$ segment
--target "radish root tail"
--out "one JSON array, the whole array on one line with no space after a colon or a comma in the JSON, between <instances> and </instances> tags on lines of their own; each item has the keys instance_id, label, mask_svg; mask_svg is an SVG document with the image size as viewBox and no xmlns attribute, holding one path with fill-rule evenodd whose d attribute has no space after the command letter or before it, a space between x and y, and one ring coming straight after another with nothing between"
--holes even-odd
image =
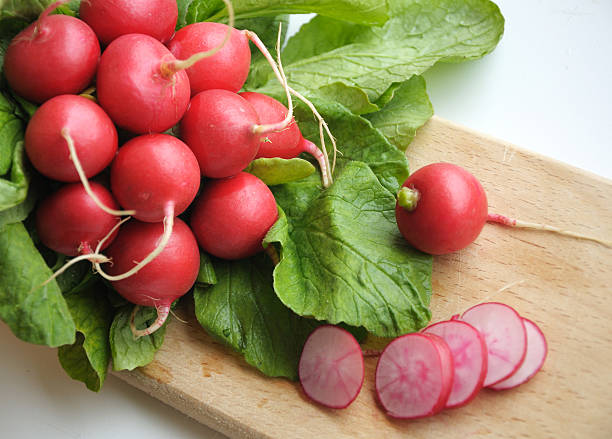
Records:
<instances>
[{"instance_id":1,"label":"radish root tail","mask_svg":"<svg viewBox=\"0 0 612 439\"><path fill-rule=\"evenodd\" d=\"M612 241L602 239L553 226L545 224L529 222L510 218L499 214L488 214L487 218L487 222L500 224L508 227L529 229L534 230L539 230L551 232L561 235L595 242L608 247L612 247Z\"/></svg>"},{"instance_id":2,"label":"radish root tail","mask_svg":"<svg viewBox=\"0 0 612 439\"><path fill-rule=\"evenodd\" d=\"M137 329L135 323L135 318L140 306L136 305L133 310L130 319L130 323L129 323L131 331L135 339L152 334L163 326L167 319L169 315L170 311L170 305L164 305L156 306L157 313L157 317L155 321L148 327L144 329Z\"/></svg>"}]
</instances>

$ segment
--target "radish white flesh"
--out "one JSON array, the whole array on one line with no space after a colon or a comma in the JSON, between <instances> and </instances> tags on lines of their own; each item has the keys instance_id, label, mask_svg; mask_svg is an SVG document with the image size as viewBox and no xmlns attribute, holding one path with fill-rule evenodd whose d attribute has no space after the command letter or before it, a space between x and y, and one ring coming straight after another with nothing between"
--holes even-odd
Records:
<instances>
[{"instance_id":1,"label":"radish white flesh","mask_svg":"<svg viewBox=\"0 0 612 439\"><path fill-rule=\"evenodd\" d=\"M379 359L376 370L375 385L379 400L389 416L399 418L417 418L435 414L444 408L451 390L454 372L451 353L445 341L436 335L432 334L413 333L396 338L386 347Z\"/></svg>"},{"instance_id":2,"label":"radish white flesh","mask_svg":"<svg viewBox=\"0 0 612 439\"><path fill-rule=\"evenodd\" d=\"M518 369L525 357L527 344L527 337L523 320L515 310L509 306L501 303L489 302L477 305L469 309L461 316L461 320L466 321L480 331L484 338L487 346L488 366L487 375L483 385L487 387L506 379Z\"/></svg>"},{"instance_id":3,"label":"radish white flesh","mask_svg":"<svg viewBox=\"0 0 612 439\"><path fill-rule=\"evenodd\" d=\"M523 362L517 371L508 378L490 387L495 390L503 390L515 387L526 382L534 376L541 368L545 360L547 353L547 343L544 334L536 324L529 319L523 318L527 334L527 352Z\"/></svg>"},{"instance_id":4,"label":"radish white flesh","mask_svg":"<svg viewBox=\"0 0 612 439\"><path fill-rule=\"evenodd\" d=\"M361 348L357 341L348 331L332 325L325 325L319 327L312 332L305 343L300 359L298 371L302 387L306 395L314 401L331 408L345 408L356 398L362 386L364 378L364 366Z\"/></svg>"},{"instance_id":5,"label":"radish white flesh","mask_svg":"<svg viewBox=\"0 0 612 439\"><path fill-rule=\"evenodd\" d=\"M473 399L482 387L487 373L487 350L484 338L479 331L467 322L456 320L450 320L434 324L426 328L423 332L427 334L435 334L443 338L449 346L453 358L454 370L454 378L451 393L446 404L446 408L458 407L464 405Z\"/></svg>"}]
</instances>

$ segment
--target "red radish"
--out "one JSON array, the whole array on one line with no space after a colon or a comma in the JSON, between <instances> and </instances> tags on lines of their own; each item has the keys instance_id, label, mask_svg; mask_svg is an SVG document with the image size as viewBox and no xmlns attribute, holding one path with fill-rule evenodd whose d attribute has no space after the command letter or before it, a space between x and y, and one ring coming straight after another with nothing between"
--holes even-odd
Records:
<instances>
[{"instance_id":1,"label":"red radish","mask_svg":"<svg viewBox=\"0 0 612 439\"><path fill-rule=\"evenodd\" d=\"M106 49L101 57L97 77L97 96L100 104L118 126L137 134L164 132L179 122L189 104L190 90L189 81L186 74L183 70L174 71L169 67L176 59L162 43L154 38L143 34L128 34L115 39Z\"/></svg>"},{"instance_id":2,"label":"red radish","mask_svg":"<svg viewBox=\"0 0 612 439\"><path fill-rule=\"evenodd\" d=\"M55 2L42 12L38 20L19 33L11 42L6 51L4 59L4 72L8 82L15 92L26 99L40 104L56 95L79 93L91 83L95 75L100 55L100 48L96 35L86 23L74 17L63 15L48 15L67 0Z\"/></svg>"},{"instance_id":3,"label":"red radish","mask_svg":"<svg viewBox=\"0 0 612 439\"><path fill-rule=\"evenodd\" d=\"M412 174L404 183L399 193L396 209L396 218L399 229L406 240L416 248L426 253L437 255L449 253L462 249L475 240L486 222L488 209L486 195L479 181L471 174L461 167L447 163L436 163L422 167Z\"/></svg>"},{"instance_id":4,"label":"red radish","mask_svg":"<svg viewBox=\"0 0 612 439\"><path fill-rule=\"evenodd\" d=\"M136 273L127 278L111 282L114 288L127 300L139 306L153 306L157 308L158 315L156 321L147 329L136 329L133 325L133 317L137 309L132 316L132 331L136 337L147 335L160 328L167 319L172 302L188 292L195 282L199 269L199 252L196 240L188 226L179 219L176 219L172 233L165 247L157 257ZM132 221L122 226L115 240L105 253L114 261L108 272L115 276L131 271L138 265L137 261L141 261L158 248L158 243L165 233L163 223L145 223L137 221Z\"/></svg>"},{"instance_id":5,"label":"red radish","mask_svg":"<svg viewBox=\"0 0 612 439\"><path fill-rule=\"evenodd\" d=\"M296 157L303 152L313 155L320 165L324 188L330 185L330 180L328 168L327 158L319 148L313 143L303 137L294 119L291 119L291 123L284 129L280 131L268 133L260 143L256 158L262 157L267 158L278 157L288 159ZM248 101L253 107L257 113L259 118L262 123L271 123L284 119L288 113L288 109L281 103L275 99L266 95L255 92L243 92L239 94Z\"/></svg>"},{"instance_id":6,"label":"red radish","mask_svg":"<svg viewBox=\"0 0 612 439\"><path fill-rule=\"evenodd\" d=\"M390 417L409 419L429 416L437 413L444 408L451 392L454 372L451 352L444 340L433 334L413 333L401 336L390 342L381 354L376 368L375 383L377 394L380 402Z\"/></svg>"},{"instance_id":7,"label":"red radish","mask_svg":"<svg viewBox=\"0 0 612 439\"><path fill-rule=\"evenodd\" d=\"M75 95L59 95L45 102L34 114L28 124L25 135L25 150L33 166L42 174L52 179L65 182L79 182L79 175L73 161L65 138L62 134L62 130L66 130L71 137L86 178L96 175L109 165L117 152L118 142L117 132L111 120L100 106L86 98Z\"/></svg>"},{"instance_id":8,"label":"red radish","mask_svg":"<svg viewBox=\"0 0 612 439\"><path fill-rule=\"evenodd\" d=\"M435 334L443 338L448 345L452 355L454 367L454 379L451 393L446 404L446 408L458 407L466 404L474 398L482 387L487 373L487 348L483 337L478 330L466 322L455 320L450 320L437 323L425 328L423 332L427 334Z\"/></svg>"},{"instance_id":9,"label":"red radish","mask_svg":"<svg viewBox=\"0 0 612 439\"><path fill-rule=\"evenodd\" d=\"M360 392L364 379L364 365L362 352L359 343L348 331L333 325L323 325L314 330L306 341L300 358L298 370L301 385L306 395L316 402L328 407L340 409L345 408L352 403Z\"/></svg>"},{"instance_id":10,"label":"red radish","mask_svg":"<svg viewBox=\"0 0 612 439\"><path fill-rule=\"evenodd\" d=\"M122 35L133 33L145 34L165 43L173 36L178 16L178 8L175 0L82 0L79 11L80 18L90 25L95 32L102 44L107 45L113 40Z\"/></svg>"},{"instance_id":11,"label":"red radish","mask_svg":"<svg viewBox=\"0 0 612 439\"><path fill-rule=\"evenodd\" d=\"M111 189L120 205L136 212L132 215L140 221L151 222L161 222L168 214L171 209L173 217L183 213L198 193L200 182L200 173L197 161L191 150L181 140L166 134L151 134L133 138L121 147L111 167Z\"/></svg>"},{"instance_id":12,"label":"red radish","mask_svg":"<svg viewBox=\"0 0 612 439\"><path fill-rule=\"evenodd\" d=\"M495 302L489 302L476 305L464 312L460 319L467 322L477 329L484 337L487 348L488 365L487 374L483 384L486 388L508 378L519 368L525 357L527 345L527 337L524 323L522 319L514 309L507 305Z\"/></svg>"},{"instance_id":13,"label":"red radish","mask_svg":"<svg viewBox=\"0 0 612 439\"><path fill-rule=\"evenodd\" d=\"M268 187L259 178L244 172L232 177L207 182L196 200L191 214L190 225L201 247L207 252L215 256L225 259L241 259L255 254L263 250L262 242L267 232L276 221L279 216L275 199Z\"/></svg>"},{"instance_id":14,"label":"red radish","mask_svg":"<svg viewBox=\"0 0 612 439\"><path fill-rule=\"evenodd\" d=\"M197 53L211 50L223 44L229 30L231 34L229 39L217 53L205 59L199 61L186 70L190 80L192 96L204 90L221 89L237 92L241 89L247 78L250 69L251 53L248 39L244 33L221 23L207 22L201 22L188 25L178 30L167 46L177 59L186 59Z\"/></svg>"},{"instance_id":15,"label":"red radish","mask_svg":"<svg viewBox=\"0 0 612 439\"><path fill-rule=\"evenodd\" d=\"M495 390L503 390L515 387L526 382L534 376L541 368L546 358L548 349L546 340L544 335L538 326L529 319L523 318L523 322L527 333L527 350L525 358L520 367L508 378L489 387Z\"/></svg>"},{"instance_id":16,"label":"red radish","mask_svg":"<svg viewBox=\"0 0 612 439\"><path fill-rule=\"evenodd\" d=\"M118 218L101 210L88 194L80 183L73 183L62 187L42 201L36 212L36 230L43 244L56 252L69 256L84 255L92 253L100 241L108 235L118 222ZM109 191L103 186L97 183L90 183L92 190L105 205L118 209L117 203ZM114 238L115 234L112 234L105 242L101 249L106 248Z\"/></svg>"}]
</instances>

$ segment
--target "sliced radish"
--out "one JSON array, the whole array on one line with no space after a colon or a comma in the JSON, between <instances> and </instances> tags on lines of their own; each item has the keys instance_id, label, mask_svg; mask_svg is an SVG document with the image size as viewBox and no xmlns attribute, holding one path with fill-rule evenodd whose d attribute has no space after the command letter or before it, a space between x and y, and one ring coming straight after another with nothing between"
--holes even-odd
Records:
<instances>
[{"instance_id":1,"label":"sliced radish","mask_svg":"<svg viewBox=\"0 0 612 439\"><path fill-rule=\"evenodd\" d=\"M352 334L345 330L331 325L323 325L314 330L307 339L300 358L298 371L302 387L306 395L314 401L331 408L346 408L357 396L362 386L364 378L364 365L361 347Z\"/></svg>"},{"instance_id":2,"label":"sliced radish","mask_svg":"<svg viewBox=\"0 0 612 439\"><path fill-rule=\"evenodd\" d=\"M515 387L526 382L534 376L541 368L546 358L548 349L546 340L544 334L536 324L529 319L523 318L524 323L527 335L527 352L524 360L520 367L508 378L489 387L496 390L503 390Z\"/></svg>"},{"instance_id":3,"label":"sliced radish","mask_svg":"<svg viewBox=\"0 0 612 439\"><path fill-rule=\"evenodd\" d=\"M454 377L452 389L446 405L447 408L458 407L466 404L474 398L482 387L487 373L487 349L484 338L479 331L467 322L456 320L449 320L434 324L424 329L424 334L435 334L444 339L451 351L454 367Z\"/></svg>"},{"instance_id":4,"label":"sliced radish","mask_svg":"<svg viewBox=\"0 0 612 439\"><path fill-rule=\"evenodd\" d=\"M417 418L435 414L444 408L452 388L453 373L452 353L442 338L434 334L412 333L396 338L386 347L379 359L376 370L375 385L379 400L389 416L399 418Z\"/></svg>"},{"instance_id":5,"label":"sliced radish","mask_svg":"<svg viewBox=\"0 0 612 439\"><path fill-rule=\"evenodd\" d=\"M506 379L516 371L522 363L526 353L527 341L525 326L521 317L514 309L507 305L495 302L488 302L474 306L463 313L461 320L468 322L478 330L484 337L488 352L487 356L488 366L487 374L483 386L488 387Z\"/></svg>"}]
</instances>

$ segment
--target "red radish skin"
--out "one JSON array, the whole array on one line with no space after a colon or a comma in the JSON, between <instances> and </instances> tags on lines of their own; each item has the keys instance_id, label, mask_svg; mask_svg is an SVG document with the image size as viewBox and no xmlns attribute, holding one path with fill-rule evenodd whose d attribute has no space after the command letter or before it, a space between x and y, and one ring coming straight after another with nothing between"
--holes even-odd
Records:
<instances>
[{"instance_id":1,"label":"red radish skin","mask_svg":"<svg viewBox=\"0 0 612 439\"><path fill-rule=\"evenodd\" d=\"M79 11L80 18L90 25L103 45L107 45L119 36L132 33L149 35L163 43L168 42L174 34L178 16L178 8L175 0L82 0Z\"/></svg>"},{"instance_id":2,"label":"red radish skin","mask_svg":"<svg viewBox=\"0 0 612 439\"><path fill-rule=\"evenodd\" d=\"M183 116L189 104L190 92L189 80L184 70L170 71L164 70L164 66L169 65L176 60L166 47L159 41L152 37L141 34L128 34L115 39L106 49L101 57L97 77L97 96L100 104L118 126L136 134L159 133L167 130L177 124Z\"/></svg>"},{"instance_id":3,"label":"red radish skin","mask_svg":"<svg viewBox=\"0 0 612 439\"><path fill-rule=\"evenodd\" d=\"M201 247L207 252L220 258L232 260L245 258L253 255L263 250L262 242L267 232L276 221L278 217L278 211L275 199L268 187L258 178L250 174L242 172L236 176L218 180L209 181L205 184L201 193L196 200L191 214L190 225Z\"/></svg>"},{"instance_id":4,"label":"red radish skin","mask_svg":"<svg viewBox=\"0 0 612 439\"><path fill-rule=\"evenodd\" d=\"M108 235L118 222L118 218L101 210L88 194L80 183L72 183L64 186L43 200L36 211L36 229L41 242L49 248L59 253L69 256L74 256L92 253L94 249L103 238ZM117 209L118 205L110 192L102 185L92 182L91 188L99 199L108 206ZM106 248L112 241L117 233L113 233L106 241L100 250Z\"/></svg>"},{"instance_id":5,"label":"red radish skin","mask_svg":"<svg viewBox=\"0 0 612 439\"><path fill-rule=\"evenodd\" d=\"M454 368L454 379L451 393L446 404L446 408L451 408L463 406L472 400L483 386L484 381L487 374L487 348L483 337L478 330L466 322L454 320L435 323L422 331L427 334L435 334L443 338L448 345L452 353Z\"/></svg>"},{"instance_id":6,"label":"red radish skin","mask_svg":"<svg viewBox=\"0 0 612 439\"><path fill-rule=\"evenodd\" d=\"M412 174L404 183L396 207L396 219L400 232L409 243L423 252L435 255L447 254L462 249L474 241L481 231L487 219L488 210L486 194L480 182L471 174L461 167L448 163L435 163L421 168Z\"/></svg>"},{"instance_id":7,"label":"red radish skin","mask_svg":"<svg viewBox=\"0 0 612 439\"><path fill-rule=\"evenodd\" d=\"M382 353L377 364L375 379L376 390L379 401L390 417L409 419L424 417L436 414L444 408L451 392L454 372L451 352L444 340L433 334L414 333L401 336L389 343Z\"/></svg>"},{"instance_id":8,"label":"red radish skin","mask_svg":"<svg viewBox=\"0 0 612 439\"><path fill-rule=\"evenodd\" d=\"M527 336L524 323L520 316L514 309L507 305L495 302L488 302L479 304L462 313L461 320L466 321L478 330L484 338L487 346L488 366L487 374L483 386L488 387L506 379L516 371L524 360L527 349Z\"/></svg>"},{"instance_id":9,"label":"red radish skin","mask_svg":"<svg viewBox=\"0 0 612 439\"><path fill-rule=\"evenodd\" d=\"M4 59L4 72L11 88L20 96L36 103L41 103L57 95L79 93L93 81L100 56L100 48L97 37L91 28L83 21L67 15L48 15L65 0L54 3L43 12L38 20L19 33L8 46Z\"/></svg>"},{"instance_id":10,"label":"red radish skin","mask_svg":"<svg viewBox=\"0 0 612 439\"><path fill-rule=\"evenodd\" d=\"M186 70L191 86L192 96L204 90L222 89L237 93L245 83L250 69L251 53L248 40L244 33L221 23L207 22L201 22L188 25L178 30L167 46L177 59L187 59L193 55L214 49L224 43L228 30L232 33L230 38L217 53L199 61Z\"/></svg>"},{"instance_id":11,"label":"red radish skin","mask_svg":"<svg viewBox=\"0 0 612 439\"><path fill-rule=\"evenodd\" d=\"M172 302L187 293L194 284L198 274L200 261L197 243L190 229L184 222L177 218L169 240L161 253L152 261L135 274L121 280L111 282L114 288L127 300L135 305L156 307L158 311L158 318L148 329L133 329L134 335L138 337L150 334L161 327L167 318ZM116 276L131 270L136 266L136 261L141 261L157 248L158 242L164 234L164 225L160 223L145 223L133 220L122 226L116 238L106 252L114 263L108 269L110 274Z\"/></svg>"},{"instance_id":12,"label":"red radish skin","mask_svg":"<svg viewBox=\"0 0 612 439\"><path fill-rule=\"evenodd\" d=\"M193 97L190 106L180 124L180 136L193 151L199 163L202 175L213 178L223 178L238 174L254 159L258 151L261 135L255 133L254 128L260 123L257 114L249 102L237 94L226 90L209 90L200 93Z\"/></svg>"},{"instance_id":13,"label":"red radish skin","mask_svg":"<svg viewBox=\"0 0 612 439\"><path fill-rule=\"evenodd\" d=\"M364 363L361 348L358 342L348 331L333 325L323 325L314 330L306 341L299 362L298 371L303 391L312 400L327 407L338 409L346 408L355 400L361 390L364 379Z\"/></svg>"},{"instance_id":14,"label":"red radish skin","mask_svg":"<svg viewBox=\"0 0 612 439\"><path fill-rule=\"evenodd\" d=\"M194 199L200 186L200 173L197 161L191 150L181 140L166 134L151 134L137 137L122 145L111 167L111 189L121 206L135 211L133 216L140 221L151 222L161 222L167 215L168 206L171 206L175 216L184 212Z\"/></svg>"},{"instance_id":15,"label":"red radish skin","mask_svg":"<svg viewBox=\"0 0 612 439\"><path fill-rule=\"evenodd\" d=\"M67 130L72 138L81 165L87 178L96 175L109 165L117 152L118 144L117 132L111 120L100 106L86 98L75 95L59 95L45 102L34 114L27 126L25 136L25 150L33 166L42 174L54 180L65 182L74 182L79 181L79 176L74 164L70 157L70 152L66 140L62 134L62 130Z\"/></svg>"},{"instance_id":16,"label":"red radish skin","mask_svg":"<svg viewBox=\"0 0 612 439\"><path fill-rule=\"evenodd\" d=\"M546 358L548 350L546 339L540 328L531 320L523 318L523 322L525 326L527 334L527 350L525 358L519 368L508 378L489 387L495 390L504 390L516 387L530 380L542 367Z\"/></svg>"}]
</instances>

